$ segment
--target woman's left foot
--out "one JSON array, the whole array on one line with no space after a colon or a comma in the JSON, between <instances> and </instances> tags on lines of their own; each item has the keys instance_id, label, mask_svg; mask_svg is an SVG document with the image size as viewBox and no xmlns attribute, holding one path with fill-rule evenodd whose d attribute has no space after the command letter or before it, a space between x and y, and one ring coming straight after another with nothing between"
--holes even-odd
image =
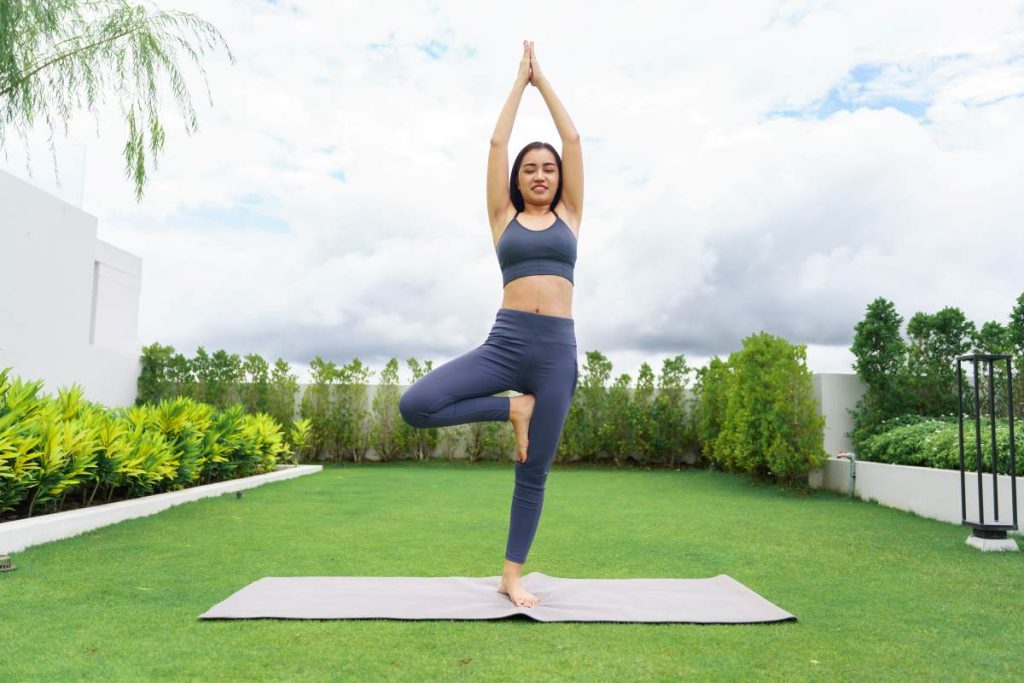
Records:
<instances>
[{"instance_id":1,"label":"woman's left foot","mask_svg":"<svg viewBox=\"0 0 1024 683\"><path fill-rule=\"evenodd\" d=\"M497 591L507 595L512 603L520 607L535 607L539 602L539 598L525 590L518 580L512 581L502 577Z\"/></svg>"}]
</instances>

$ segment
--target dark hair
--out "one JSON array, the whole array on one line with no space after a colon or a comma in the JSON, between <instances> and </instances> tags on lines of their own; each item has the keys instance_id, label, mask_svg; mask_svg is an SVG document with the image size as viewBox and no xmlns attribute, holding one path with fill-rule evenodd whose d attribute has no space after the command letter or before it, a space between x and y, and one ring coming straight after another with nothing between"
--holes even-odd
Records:
<instances>
[{"instance_id":1,"label":"dark hair","mask_svg":"<svg viewBox=\"0 0 1024 683\"><path fill-rule=\"evenodd\" d=\"M553 146L545 142L536 141L528 144L519 152L512 166L509 186L511 200L516 209L521 212L525 209L525 203L517 182L517 177L523 158L528 151L544 147L551 151L554 155L559 174L558 187L549 208L553 210L560 200L562 189L562 164L560 156Z\"/></svg>"}]
</instances>

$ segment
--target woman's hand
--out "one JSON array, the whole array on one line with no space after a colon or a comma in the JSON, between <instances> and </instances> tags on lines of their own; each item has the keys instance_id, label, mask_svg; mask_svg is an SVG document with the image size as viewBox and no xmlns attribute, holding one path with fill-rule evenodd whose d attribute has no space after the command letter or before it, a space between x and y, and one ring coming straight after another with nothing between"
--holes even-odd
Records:
<instances>
[{"instance_id":1,"label":"woman's hand","mask_svg":"<svg viewBox=\"0 0 1024 683\"><path fill-rule=\"evenodd\" d=\"M525 85L527 83L532 81L531 61L530 52L530 44L525 39L523 42L524 49L520 64L517 80Z\"/></svg>"},{"instance_id":2,"label":"woman's hand","mask_svg":"<svg viewBox=\"0 0 1024 683\"><path fill-rule=\"evenodd\" d=\"M545 80L543 75L541 72L534 50L534 45L533 41L529 41L529 48L530 70L530 83L536 87L538 87L540 82Z\"/></svg>"}]
</instances>

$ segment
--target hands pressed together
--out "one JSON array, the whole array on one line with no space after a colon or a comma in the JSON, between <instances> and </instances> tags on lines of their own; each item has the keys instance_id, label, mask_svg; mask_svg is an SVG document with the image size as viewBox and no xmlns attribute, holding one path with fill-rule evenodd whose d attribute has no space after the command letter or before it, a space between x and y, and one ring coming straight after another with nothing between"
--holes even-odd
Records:
<instances>
[{"instance_id":1,"label":"hands pressed together","mask_svg":"<svg viewBox=\"0 0 1024 683\"><path fill-rule=\"evenodd\" d=\"M518 78L523 82L528 82L538 88L540 82L544 80L544 76L541 72L540 67L534 52L534 45L533 41L523 40L524 51L521 59Z\"/></svg>"}]
</instances>

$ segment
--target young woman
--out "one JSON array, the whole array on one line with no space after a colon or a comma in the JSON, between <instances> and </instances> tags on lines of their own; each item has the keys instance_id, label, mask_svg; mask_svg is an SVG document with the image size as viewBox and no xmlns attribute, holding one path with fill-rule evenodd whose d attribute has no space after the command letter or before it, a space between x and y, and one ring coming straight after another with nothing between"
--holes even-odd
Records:
<instances>
[{"instance_id":1,"label":"young woman","mask_svg":"<svg viewBox=\"0 0 1024 683\"><path fill-rule=\"evenodd\" d=\"M487 176L487 200L492 236L502 274L504 290L502 303L487 340L479 347L440 366L418 380L402 395L399 406L402 416L412 427L429 428L483 421L507 421L512 423L517 443L514 488L504 566L498 590L518 606L535 607L539 598L525 590L519 580L540 519L548 470L555 455L578 378L577 349L572 315L573 277L583 200L583 167L579 134L539 67L531 42L525 41L517 79L499 117L490 145ZM548 143L534 142L523 148L515 159L508 183L508 145L517 108L527 84L533 84L543 95L562 141L562 158ZM493 395L510 389L523 394L512 398Z\"/></svg>"}]
</instances>

